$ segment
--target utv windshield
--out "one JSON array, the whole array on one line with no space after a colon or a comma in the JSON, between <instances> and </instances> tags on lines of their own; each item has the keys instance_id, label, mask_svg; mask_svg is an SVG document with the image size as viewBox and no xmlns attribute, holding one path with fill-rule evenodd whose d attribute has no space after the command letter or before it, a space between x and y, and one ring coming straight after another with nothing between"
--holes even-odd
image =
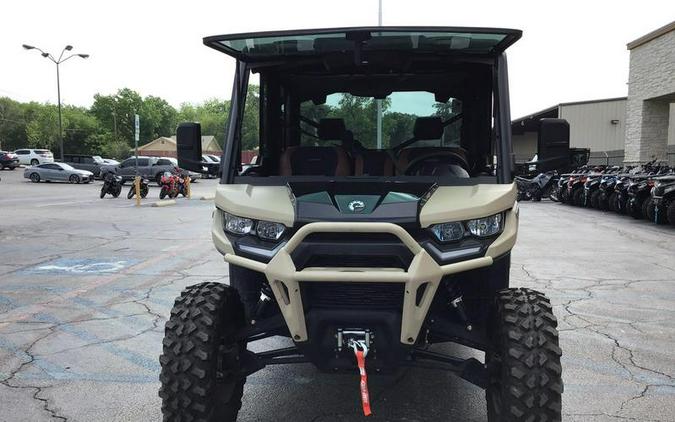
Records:
<instances>
[{"instance_id":1,"label":"utv windshield","mask_svg":"<svg viewBox=\"0 0 675 422\"><path fill-rule=\"evenodd\" d=\"M436 184L494 183L508 180L509 137L499 135L509 129L508 104L500 99L499 66L502 51L519 37L519 31L478 29L471 31L429 29L360 28L348 31L324 30L312 32L245 34L207 38L204 43L238 58L232 114L223 156L223 183L281 184L310 181L360 182L377 178L384 181ZM256 82L249 83L250 74L258 74Z\"/></svg>"},{"instance_id":2,"label":"utv windshield","mask_svg":"<svg viewBox=\"0 0 675 422\"><path fill-rule=\"evenodd\" d=\"M422 54L498 54L520 37L520 31L506 29L482 28L406 28L378 27L372 28L330 29L316 30L286 31L270 33L239 34L209 37L204 40L207 45L248 62L277 58L305 57L338 53L352 53L357 50L364 52L389 51Z\"/></svg>"}]
</instances>

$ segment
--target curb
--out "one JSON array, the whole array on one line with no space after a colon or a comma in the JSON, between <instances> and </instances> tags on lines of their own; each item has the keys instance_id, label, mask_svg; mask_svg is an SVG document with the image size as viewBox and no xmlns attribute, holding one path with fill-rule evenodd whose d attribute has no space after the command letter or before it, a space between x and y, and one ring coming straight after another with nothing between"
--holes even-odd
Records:
<instances>
[{"instance_id":1,"label":"curb","mask_svg":"<svg viewBox=\"0 0 675 422\"><path fill-rule=\"evenodd\" d=\"M176 204L176 201L172 199L170 200L162 200L152 203L152 207L164 207L174 205Z\"/></svg>"}]
</instances>

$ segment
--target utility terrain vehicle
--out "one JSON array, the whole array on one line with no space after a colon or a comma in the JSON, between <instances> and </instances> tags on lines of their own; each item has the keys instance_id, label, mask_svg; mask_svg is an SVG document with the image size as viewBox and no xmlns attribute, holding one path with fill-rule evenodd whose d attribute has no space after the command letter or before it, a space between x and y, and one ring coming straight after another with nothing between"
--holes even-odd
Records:
<instances>
[{"instance_id":1,"label":"utility terrain vehicle","mask_svg":"<svg viewBox=\"0 0 675 422\"><path fill-rule=\"evenodd\" d=\"M516 240L518 218L511 146L509 98L505 49L521 37L521 31L505 29L425 27L367 27L222 35L205 38L203 43L236 59L236 68L212 227L213 243L229 265L229 285L210 282L187 287L177 299L166 326L161 359L161 396L164 421L233 421L238 416L246 377L269 364L311 363L323 371L360 371L364 413L369 414L365 373L414 366L447 370L486 390L489 421L552 421L561 420L561 368L556 321L548 299L538 291L509 287L510 252ZM540 124L538 152L540 168L556 168L569 162L569 126L563 120L545 119ZM197 123L182 123L177 130L179 167L201 172L201 129ZM428 348L449 341L484 351L486 360L462 359ZM289 347L261 352L248 351L247 344L272 336L287 336ZM256 149L257 161L242 170L242 152ZM249 84L251 73L259 80Z\"/></svg>"}]
</instances>

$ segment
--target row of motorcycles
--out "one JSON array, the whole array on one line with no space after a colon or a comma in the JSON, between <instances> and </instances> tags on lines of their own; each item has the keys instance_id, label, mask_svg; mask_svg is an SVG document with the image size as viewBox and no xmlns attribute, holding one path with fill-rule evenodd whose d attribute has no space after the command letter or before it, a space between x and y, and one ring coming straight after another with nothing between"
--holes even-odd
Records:
<instances>
[{"instance_id":1,"label":"row of motorcycles","mask_svg":"<svg viewBox=\"0 0 675 422\"><path fill-rule=\"evenodd\" d=\"M675 224L675 168L662 164L658 164L655 160L641 166L583 166L569 173L561 174L554 172L542 173L530 179L517 176L516 181L518 188L518 197L519 201L530 200L537 201L547 197L554 201L584 207L625 214L637 219L646 219L657 224Z\"/></svg>"},{"instance_id":2,"label":"row of motorcycles","mask_svg":"<svg viewBox=\"0 0 675 422\"><path fill-rule=\"evenodd\" d=\"M175 174L170 172L166 172L161 175L159 186L160 186L159 198L163 199L167 197L172 199L182 195L184 198L188 196L188 176L184 177L179 174ZM108 174L104 178L100 193L101 200L108 194L116 198L120 196L124 182L123 177L112 174ZM141 198L145 198L149 192L149 179L142 178L140 182L140 194ZM136 190L134 184L132 183L127 195L127 199L132 199L136 194Z\"/></svg>"}]
</instances>

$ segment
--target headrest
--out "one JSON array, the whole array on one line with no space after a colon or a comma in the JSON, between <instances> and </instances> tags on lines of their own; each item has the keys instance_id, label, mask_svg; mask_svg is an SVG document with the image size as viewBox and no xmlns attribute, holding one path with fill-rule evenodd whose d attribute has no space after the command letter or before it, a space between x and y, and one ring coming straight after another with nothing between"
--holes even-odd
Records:
<instances>
[{"instance_id":1,"label":"headrest","mask_svg":"<svg viewBox=\"0 0 675 422\"><path fill-rule=\"evenodd\" d=\"M345 134L346 129L345 124L343 119L337 118L324 118L319 121L317 136L322 140L342 140Z\"/></svg>"},{"instance_id":2,"label":"headrest","mask_svg":"<svg viewBox=\"0 0 675 422\"><path fill-rule=\"evenodd\" d=\"M433 140L440 139L443 135L444 129L442 119L439 117L419 117L415 120L413 134L414 138L418 140Z\"/></svg>"}]
</instances>

